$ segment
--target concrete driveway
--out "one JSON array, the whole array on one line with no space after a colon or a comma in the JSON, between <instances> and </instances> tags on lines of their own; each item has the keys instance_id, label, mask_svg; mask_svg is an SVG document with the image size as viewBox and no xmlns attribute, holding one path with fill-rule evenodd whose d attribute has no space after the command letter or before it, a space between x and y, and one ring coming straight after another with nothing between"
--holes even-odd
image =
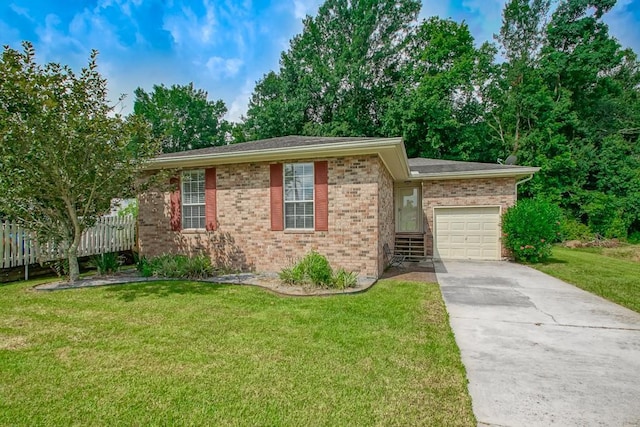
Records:
<instances>
[{"instance_id":1,"label":"concrete driveway","mask_svg":"<svg viewBox=\"0 0 640 427\"><path fill-rule=\"evenodd\" d=\"M506 262L448 261L436 264L436 272L450 317L450 322L467 371L474 412L480 425L499 426L640 426L640 315L528 267Z\"/></svg>"}]
</instances>

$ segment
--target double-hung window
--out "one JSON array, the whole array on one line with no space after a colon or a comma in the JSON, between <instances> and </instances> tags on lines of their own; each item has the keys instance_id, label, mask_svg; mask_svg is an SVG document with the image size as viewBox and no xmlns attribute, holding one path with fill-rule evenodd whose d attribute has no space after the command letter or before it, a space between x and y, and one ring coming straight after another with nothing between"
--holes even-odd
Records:
<instances>
[{"instance_id":1,"label":"double-hung window","mask_svg":"<svg viewBox=\"0 0 640 427\"><path fill-rule=\"evenodd\" d=\"M182 229L205 229L205 170L194 170L192 171L186 171L182 172L181 186L182 212Z\"/></svg>"},{"instance_id":2,"label":"double-hung window","mask_svg":"<svg viewBox=\"0 0 640 427\"><path fill-rule=\"evenodd\" d=\"M294 163L294 164L284 164L284 224L286 229L314 229L314 163Z\"/></svg>"}]
</instances>

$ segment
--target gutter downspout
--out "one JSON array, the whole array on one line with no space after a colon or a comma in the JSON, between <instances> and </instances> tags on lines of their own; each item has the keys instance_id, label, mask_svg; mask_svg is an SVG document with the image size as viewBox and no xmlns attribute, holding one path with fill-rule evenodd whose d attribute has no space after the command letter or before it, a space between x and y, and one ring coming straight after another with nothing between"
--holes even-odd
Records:
<instances>
[{"instance_id":1,"label":"gutter downspout","mask_svg":"<svg viewBox=\"0 0 640 427\"><path fill-rule=\"evenodd\" d=\"M516 181L515 187L516 201L518 198L518 186L532 179L533 178L533 174L532 174L527 177L517 182Z\"/></svg>"}]
</instances>

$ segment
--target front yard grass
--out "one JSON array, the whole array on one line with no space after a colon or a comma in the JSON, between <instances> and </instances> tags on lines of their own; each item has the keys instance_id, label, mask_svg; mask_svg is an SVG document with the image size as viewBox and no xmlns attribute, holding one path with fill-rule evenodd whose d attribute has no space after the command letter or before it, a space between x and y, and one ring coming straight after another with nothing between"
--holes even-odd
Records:
<instances>
[{"instance_id":1,"label":"front yard grass","mask_svg":"<svg viewBox=\"0 0 640 427\"><path fill-rule=\"evenodd\" d=\"M31 289L35 282L0 285L0 425L448 425L475 425L463 366L450 327L438 285L383 280L365 294L308 298L280 297L258 288L191 282L156 282L40 293Z\"/></svg>"},{"instance_id":2,"label":"front yard grass","mask_svg":"<svg viewBox=\"0 0 640 427\"><path fill-rule=\"evenodd\" d=\"M634 261L634 254L639 253L637 246L629 246L622 248L590 248L570 249L562 247L554 247L552 257L548 262L531 266L546 273L635 311L640 313L640 262Z\"/></svg>"}]
</instances>

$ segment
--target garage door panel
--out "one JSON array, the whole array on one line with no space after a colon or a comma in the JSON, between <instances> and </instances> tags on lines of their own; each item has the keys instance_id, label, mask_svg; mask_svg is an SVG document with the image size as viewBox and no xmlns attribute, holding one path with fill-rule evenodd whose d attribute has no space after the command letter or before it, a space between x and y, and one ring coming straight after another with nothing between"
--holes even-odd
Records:
<instances>
[{"instance_id":1,"label":"garage door panel","mask_svg":"<svg viewBox=\"0 0 640 427\"><path fill-rule=\"evenodd\" d=\"M475 245L479 245L485 243L485 236L475 235L469 235L465 238L465 242L468 244Z\"/></svg>"},{"instance_id":2,"label":"garage door panel","mask_svg":"<svg viewBox=\"0 0 640 427\"><path fill-rule=\"evenodd\" d=\"M483 224L479 222L469 222L471 223L467 223L466 230L471 231L478 231L482 230L483 226Z\"/></svg>"},{"instance_id":3,"label":"garage door panel","mask_svg":"<svg viewBox=\"0 0 640 427\"><path fill-rule=\"evenodd\" d=\"M464 231L465 229L465 223L461 221L457 220L450 223L450 229L454 231Z\"/></svg>"},{"instance_id":4,"label":"garage door panel","mask_svg":"<svg viewBox=\"0 0 640 427\"><path fill-rule=\"evenodd\" d=\"M482 227L483 231L494 232L498 226L498 222L496 220L495 222L491 221L492 222L487 222L483 223Z\"/></svg>"},{"instance_id":5,"label":"garage door panel","mask_svg":"<svg viewBox=\"0 0 640 427\"><path fill-rule=\"evenodd\" d=\"M446 240L452 245L464 245L465 241L465 236L463 235L452 235Z\"/></svg>"},{"instance_id":6,"label":"garage door panel","mask_svg":"<svg viewBox=\"0 0 640 427\"><path fill-rule=\"evenodd\" d=\"M436 256L443 259L500 259L499 230L499 207L478 207L466 208L435 208L435 226L434 243Z\"/></svg>"}]
</instances>

